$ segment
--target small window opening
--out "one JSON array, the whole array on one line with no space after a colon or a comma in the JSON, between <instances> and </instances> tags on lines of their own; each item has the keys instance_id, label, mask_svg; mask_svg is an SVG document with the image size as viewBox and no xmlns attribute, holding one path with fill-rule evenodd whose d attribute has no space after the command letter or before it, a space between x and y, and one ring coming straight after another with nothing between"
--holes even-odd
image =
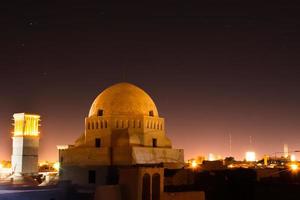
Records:
<instances>
[{"instance_id":1,"label":"small window opening","mask_svg":"<svg viewBox=\"0 0 300 200\"><path fill-rule=\"evenodd\" d=\"M149 116L154 116L154 112L152 110L150 111L149 112Z\"/></svg>"},{"instance_id":2,"label":"small window opening","mask_svg":"<svg viewBox=\"0 0 300 200\"><path fill-rule=\"evenodd\" d=\"M95 146L96 148L100 148L101 146L101 139L100 138L96 138L95 141Z\"/></svg>"},{"instance_id":3,"label":"small window opening","mask_svg":"<svg viewBox=\"0 0 300 200\"><path fill-rule=\"evenodd\" d=\"M99 116L103 116L103 110L101 109L99 109L97 115Z\"/></svg>"},{"instance_id":4,"label":"small window opening","mask_svg":"<svg viewBox=\"0 0 300 200\"><path fill-rule=\"evenodd\" d=\"M154 138L152 140L152 145L153 147L157 147L157 140L158 139Z\"/></svg>"}]
</instances>

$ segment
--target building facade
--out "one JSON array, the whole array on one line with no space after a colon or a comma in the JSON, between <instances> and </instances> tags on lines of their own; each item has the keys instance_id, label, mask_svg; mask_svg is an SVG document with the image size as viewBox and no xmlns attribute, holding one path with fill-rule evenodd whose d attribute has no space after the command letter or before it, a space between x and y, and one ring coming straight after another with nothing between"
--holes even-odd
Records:
<instances>
[{"instance_id":1,"label":"building facade","mask_svg":"<svg viewBox=\"0 0 300 200\"><path fill-rule=\"evenodd\" d=\"M109 183L114 177L114 168L133 166L158 165L169 168L179 168L183 166L184 160L184 153L182 149L173 149L171 142L166 135L164 118L160 117L155 104L149 95L144 91L133 84L125 83L118 83L106 89L96 97L90 109L89 114L85 119L85 129L73 145L62 145L58 146L59 154L59 159L61 167L60 172L60 180L70 180L76 184L89 184L104 185Z\"/></svg>"}]
</instances>

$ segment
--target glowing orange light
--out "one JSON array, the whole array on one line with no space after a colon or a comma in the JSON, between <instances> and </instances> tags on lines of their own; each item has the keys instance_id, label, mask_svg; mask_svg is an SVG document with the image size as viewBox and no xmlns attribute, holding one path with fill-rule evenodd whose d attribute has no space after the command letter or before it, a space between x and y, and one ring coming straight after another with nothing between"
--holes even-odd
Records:
<instances>
[{"instance_id":1,"label":"glowing orange light","mask_svg":"<svg viewBox=\"0 0 300 200\"><path fill-rule=\"evenodd\" d=\"M290 169L295 172L298 171L298 165L294 163L295 164L291 164L290 167Z\"/></svg>"},{"instance_id":2,"label":"glowing orange light","mask_svg":"<svg viewBox=\"0 0 300 200\"><path fill-rule=\"evenodd\" d=\"M216 155L212 153L209 153L208 156L208 160L211 161L221 160L222 159L220 155Z\"/></svg>"},{"instance_id":3,"label":"glowing orange light","mask_svg":"<svg viewBox=\"0 0 300 200\"><path fill-rule=\"evenodd\" d=\"M55 162L53 165L53 168L57 171L58 171L60 167L60 163L59 162Z\"/></svg>"},{"instance_id":4,"label":"glowing orange light","mask_svg":"<svg viewBox=\"0 0 300 200\"><path fill-rule=\"evenodd\" d=\"M234 168L234 166L235 165L231 164L226 167L230 168Z\"/></svg>"},{"instance_id":5,"label":"glowing orange light","mask_svg":"<svg viewBox=\"0 0 300 200\"><path fill-rule=\"evenodd\" d=\"M194 159L191 163L191 167L195 169L196 168L198 167L198 164Z\"/></svg>"},{"instance_id":6,"label":"glowing orange light","mask_svg":"<svg viewBox=\"0 0 300 200\"><path fill-rule=\"evenodd\" d=\"M254 152L248 151L250 152L246 152L245 157L246 161L248 162L252 162L256 161L256 156L255 152Z\"/></svg>"},{"instance_id":7,"label":"glowing orange light","mask_svg":"<svg viewBox=\"0 0 300 200\"><path fill-rule=\"evenodd\" d=\"M290 157L290 159L292 162L296 161L296 156L292 154Z\"/></svg>"}]
</instances>

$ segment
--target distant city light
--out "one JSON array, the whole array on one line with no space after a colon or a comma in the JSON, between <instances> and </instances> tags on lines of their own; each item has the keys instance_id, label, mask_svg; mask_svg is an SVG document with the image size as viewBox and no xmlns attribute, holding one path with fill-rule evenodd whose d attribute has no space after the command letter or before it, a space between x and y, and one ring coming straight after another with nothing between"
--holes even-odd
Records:
<instances>
[{"instance_id":1,"label":"distant city light","mask_svg":"<svg viewBox=\"0 0 300 200\"><path fill-rule=\"evenodd\" d=\"M263 159L265 167L266 166L268 165L269 156L265 155L264 155Z\"/></svg>"},{"instance_id":2,"label":"distant city light","mask_svg":"<svg viewBox=\"0 0 300 200\"><path fill-rule=\"evenodd\" d=\"M288 158L289 154L288 145L286 144L284 144L284 158Z\"/></svg>"},{"instance_id":3,"label":"distant city light","mask_svg":"<svg viewBox=\"0 0 300 200\"><path fill-rule=\"evenodd\" d=\"M295 164L291 164L290 167L290 169L295 172L296 171L298 171L298 165L294 163Z\"/></svg>"},{"instance_id":4,"label":"distant city light","mask_svg":"<svg viewBox=\"0 0 300 200\"><path fill-rule=\"evenodd\" d=\"M59 171L60 165L60 163L59 162L55 162L53 165L53 168L57 171Z\"/></svg>"},{"instance_id":5,"label":"distant city light","mask_svg":"<svg viewBox=\"0 0 300 200\"><path fill-rule=\"evenodd\" d=\"M209 161L214 161L215 159L215 155L211 153L209 153L208 158Z\"/></svg>"},{"instance_id":6,"label":"distant city light","mask_svg":"<svg viewBox=\"0 0 300 200\"><path fill-rule=\"evenodd\" d=\"M0 163L0 169L4 168L3 167L3 164Z\"/></svg>"},{"instance_id":7,"label":"distant city light","mask_svg":"<svg viewBox=\"0 0 300 200\"><path fill-rule=\"evenodd\" d=\"M246 161L248 162L252 162L256 161L256 156L255 152L254 152L248 151L250 152L246 152L245 157Z\"/></svg>"},{"instance_id":8,"label":"distant city light","mask_svg":"<svg viewBox=\"0 0 300 200\"><path fill-rule=\"evenodd\" d=\"M226 167L230 168L234 168L234 166L235 165L231 164Z\"/></svg>"},{"instance_id":9,"label":"distant city light","mask_svg":"<svg viewBox=\"0 0 300 200\"><path fill-rule=\"evenodd\" d=\"M46 161L41 161L43 162L39 162L38 165L40 166L47 165L49 163Z\"/></svg>"},{"instance_id":10,"label":"distant city light","mask_svg":"<svg viewBox=\"0 0 300 200\"><path fill-rule=\"evenodd\" d=\"M292 154L290 157L290 159L292 162L296 161L296 156Z\"/></svg>"},{"instance_id":11,"label":"distant city light","mask_svg":"<svg viewBox=\"0 0 300 200\"><path fill-rule=\"evenodd\" d=\"M221 156L220 155L216 155L212 153L209 153L208 156L208 161L212 161L221 160Z\"/></svg>"},{"instance_id":12,"label":"distant city light","mask_svg":"<svg viewBox=\"0 0 300 200\"><path fill-rule=\"evenodd\" d=\"M194 160L192 160L191 165L191 167L195 169L196 168L198 167L198 163Z\"/></svg>"}]
</instances>

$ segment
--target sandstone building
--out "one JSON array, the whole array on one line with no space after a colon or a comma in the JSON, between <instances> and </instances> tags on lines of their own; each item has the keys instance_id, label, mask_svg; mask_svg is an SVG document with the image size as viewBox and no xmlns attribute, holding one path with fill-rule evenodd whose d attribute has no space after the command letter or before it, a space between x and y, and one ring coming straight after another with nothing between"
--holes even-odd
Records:
<instances>
[{"instance_id":1,"label":"sandstone building","mask_svg":"<svg viewBox=\"0 0 300 200\"><path fill-rule=\"evenodd\" d=\"M155 104L149 95L144 91L135 85L128 83L118 83L106 89L98 95L92 104L88 115L85 119L85 129L73 145L62 145L58 146L59 152L59 160L61 165L60 176L60 180L71 180L72 183L81 185L86 184L104 185L112 183L117 175L120 169L131 167L159 166L163 168L179 168L183 166L184 160L184 153L182 149L173 149L172 144L166 135L164 118L160 117Z\"/></svg>"}]
</instances>

